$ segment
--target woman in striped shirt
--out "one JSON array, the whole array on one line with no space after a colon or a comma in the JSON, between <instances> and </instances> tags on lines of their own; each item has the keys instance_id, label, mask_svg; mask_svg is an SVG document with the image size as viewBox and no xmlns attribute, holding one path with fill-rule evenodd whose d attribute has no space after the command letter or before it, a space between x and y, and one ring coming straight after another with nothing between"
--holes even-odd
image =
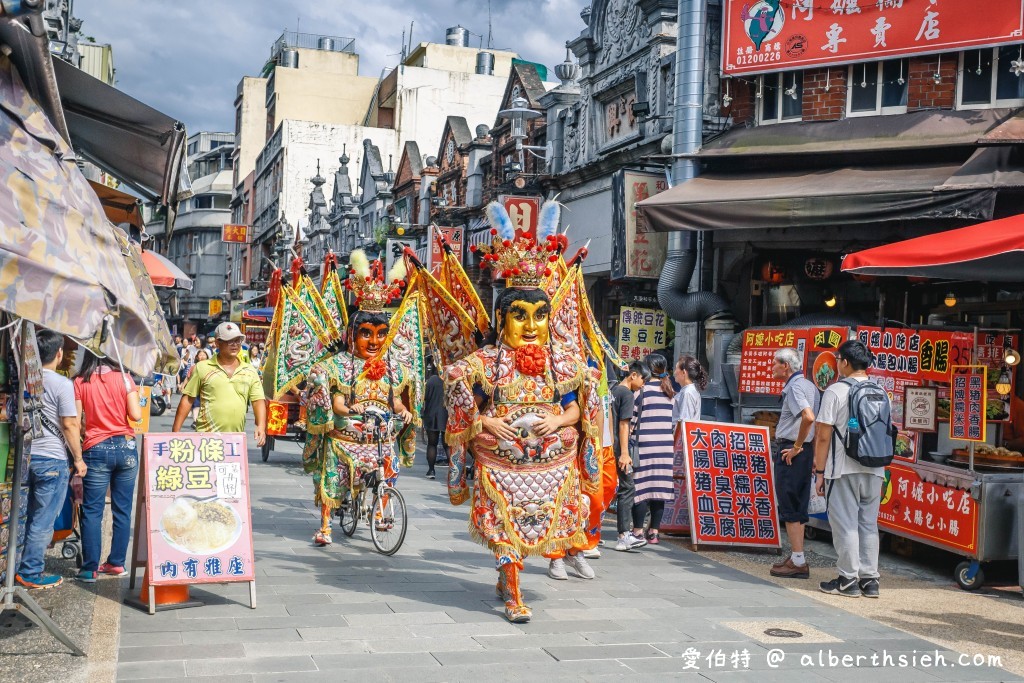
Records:
<instances>
[{"instance_id":1,"label":"woman in striped shirt","mask_svg":"<svg viewBox=\"0 0 1024 683\"><path fill-rule=\"evenodd\" d=\"M650 353L645 360L651 371L651 378L639 391L634 412L634 421L639 449L639 461L634 473L635 494L633 512L634 536L641 537L645 517L650 510L651 520L647 538L650 544L659 544L659 530L666 502L673 500L675 493L673 485L673 400L675 392L668 370L668 363L664 356Z\"/></svg>"}]
</instances>

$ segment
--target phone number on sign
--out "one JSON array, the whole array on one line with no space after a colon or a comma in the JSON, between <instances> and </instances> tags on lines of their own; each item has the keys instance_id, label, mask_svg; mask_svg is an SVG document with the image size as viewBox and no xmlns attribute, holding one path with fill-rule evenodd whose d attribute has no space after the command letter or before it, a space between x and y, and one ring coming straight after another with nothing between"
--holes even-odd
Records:
<instances>
[{"instance_id":1,"label":"phone number on sign","mask_svg":"<svg viewBox=\"0 0 1024 683\"><path fill-rule=\"evenodd\" d=\"M735 59L736 65L741 66L764 63L769 63L781 61L782 54L779 52L773 52L769 53L756 53L748 55L738 55Z\"/></svg>"}]
</instances>

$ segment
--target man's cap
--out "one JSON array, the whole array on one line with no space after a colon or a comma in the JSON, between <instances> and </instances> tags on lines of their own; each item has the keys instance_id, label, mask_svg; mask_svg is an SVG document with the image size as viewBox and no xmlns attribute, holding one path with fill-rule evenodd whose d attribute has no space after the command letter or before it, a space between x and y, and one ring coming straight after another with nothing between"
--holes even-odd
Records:
<instances>
[{"instance_id":1,"label":"man's cap","mask_svg":"<svg viewBox=\"0 0 1024 683\"><path fill-rule=\"evenodd\" d=\"M218 340L225 341L229 341L241 338L244 339L245 336L236 323L230 322L225 322L218 325L214 333L214 337Z\"/></svg>"}]
</instances>

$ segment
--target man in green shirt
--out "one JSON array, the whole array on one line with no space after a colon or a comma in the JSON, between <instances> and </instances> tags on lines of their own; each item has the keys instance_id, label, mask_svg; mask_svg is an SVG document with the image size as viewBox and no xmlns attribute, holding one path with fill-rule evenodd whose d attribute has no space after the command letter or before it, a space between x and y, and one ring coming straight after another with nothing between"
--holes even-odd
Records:
<instances>
[{"instance_id":1,"label":"man in green shirt","mask_svg":"<svg viewBox=\"0 0 1024 683\"><path fill-rule=\"evenodd\" d=\"M267 415L266 403L261 380L257 371L250 363L243 363L239 356L245 336L236 324L227 322L216 327L215 338L217 353L211 359L199 362L195 367L190 378L182 390L182 396L175 417L172 431L179 433L197 397L202 399L195 429L200 432L243 432L249 403L253 407L256 424L254 437L257 447L265 443Z\"/></svg>"}]
</instances>

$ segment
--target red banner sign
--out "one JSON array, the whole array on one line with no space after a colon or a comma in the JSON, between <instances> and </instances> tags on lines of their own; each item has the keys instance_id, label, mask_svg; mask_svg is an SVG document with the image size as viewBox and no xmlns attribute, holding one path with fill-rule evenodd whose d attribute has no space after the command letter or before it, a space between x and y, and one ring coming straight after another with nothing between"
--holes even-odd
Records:
<instances>
[{"instance_id":1,"label":"red banner sign","mask_svg":"<svg viewBox=\"0 0 1024 683\"><path fill-rule=\"evenodd\" d=\"M915 470L905 465L892 463L886 471L878 520L879 527L902 536L920 539L954 551L963 551L973 554L977 549L978 515L977 503L972 497L969 490L961 490L923 481Z\"/></svg>"},{"instance_id":2,"label":"red banner sign","mask_svg":"<svg viewBox=\"0 0 1024 683\"><path fill-rule=\"evenodd\" d=\"M785 0L725 0L723 29L723 72L727 74L761 73L806 68L817 65L844 64L1007 44L1020 42L1024 29L1024 2L1017 0L984 3L983 12L977 3L964 0Z\"/></svg>"},{"instance_id":3,"label":"red banner sign","mask_svg":"<svg viewBox=\"0 0 1024 683\"><path fill-rule=\"evenodd\" d=\"M691 537L694 545L722 545L780 547L780 537L772 461L768 445L769 433L766 427L699 421L684 421L683 426L684 443L686 448L687 495L691 522Z\"/></svg>"},{"instance_id":4,"label":"red banner sign","mask_svg":"<svg viewBox=\"0 0 1024 683\"><path fill-rule=\"evenodd\" d=\"M986 381L987 367L978 365L970 366L956 366L952 369L951 382L950 439L986 442Z\"/></svg>"},{"instance_id":5,"label":"red banner sign","mask_svg":"<svg viewBox=\"0 0 1024 683\"><path fill-rule=\"evenodd\" d=\"M739 381L739 392L772 395L780 395L786 379L774 379L773 374L773 365L775 352L783 348L796 348L802 358L805 354L805 346L806 330L801 329L757 328L749 328L743 332L742 350Z\"/></svg>"},{"instance_id":6,"label":"red banner sign","mask_svg":"<svg viewBox=\"0 0 1024 683\"><path fill-rule=\"evenodd\" d=\"M428 229L429 257L427 268L432 272L439 267L442 261L443 251L437 240L438 234L443 235L450 245L457 260L462 263L463 259L464 228L460 226L450 227L445 227L430 225Z\"/></svg>"},{"instance_id":7,"label":"red banner sign","mask_svg":"<svg viewBox=\"0 0 1024 683\"><path fill-rule=\"evenodd\" d=\"M237 225L227 224L222 226L222 241L230 243L240 243L244 244L249 242L249 226L245 225Z\"/></svg>"},{"instance_id":8,"label":"red banner sign","mask_svg":"<svg viewBox=\"0 0 1024 683\"><path fill-rule=\"evenodd\" d=\"M251 345L257 345L261 343L266 343L270 330L269 326L249 324L242 324L242 331L246 336L246 342Z\"/></svg>"},{"instance_id":9,"label":"red banner sign","mask_svg":"<svg viewBox=\"0 0 1024 683\"><path fill-rule=\"evenodd\" d=\"M514 227L535 236L543 198L531 196L499 195L499 200L508 213Z\"/></svg>"},{"instance_id":10,"label":"red banner sign","mask_svg":"<svg viewBox=\"0 0 1024 683\"><path fill-rule=\"evenodd\" d=\"M881 328L860 326L857 331L858 337L875 355L874 374L911 379L913 384L919 385L926 381L948 383L951 366L970 363L973 345L973 334L965 332L951 332L902 328L881 330ZM902 396L902 386L898 392Z\"/></svg>"},{"instance_id":11,"label":"red banner sign","mask_svg":"<svg viewBox=\"0 0 1024 683\"><path fill-rule=\"evenodd\" d=\"M267 421L266 434L269 436L285 436L287 433L288 406L283 403L267 400Z\"/></svg>"}]
</instances>

